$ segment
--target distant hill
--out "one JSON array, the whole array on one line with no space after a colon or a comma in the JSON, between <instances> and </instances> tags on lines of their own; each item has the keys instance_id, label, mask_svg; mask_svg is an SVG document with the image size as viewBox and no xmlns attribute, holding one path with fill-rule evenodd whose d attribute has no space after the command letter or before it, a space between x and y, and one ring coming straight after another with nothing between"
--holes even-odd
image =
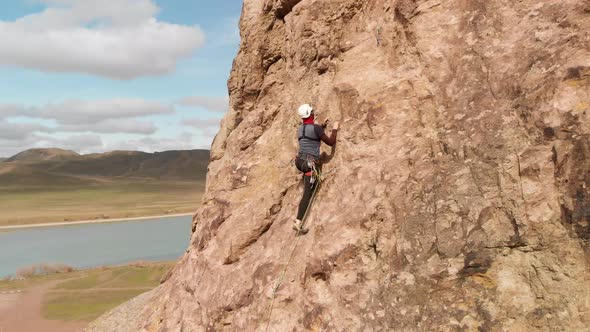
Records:
<instances>
[{"instance_id":1,"label":"distant hill","mask_svg":"<svg viewBox=\"0 0 590 332\"><path fill-rule=\"evenodd\" d=\"M68 186L89 185L105 181L115 180L119 178L136 178L178 180L205 180L209 159L209 150L190 150L149 153L134 151L117 151L99 154L80 155L72 151L56 149L34 149L22 152L5 160L0 165L0 185L37 186Z\"/></svg>"},{"instance_id":2,"label":"distant hill","mask_svg":"<svg viewBox=\"0 0 590 332\"><path fill-rule=\"evenodd\" d=\"M8 158L0 157L0 163L6 160Z\"/></svg>"},{"instance_id":3,"label":"distant hill","mask_svg":"<svg viewBox=\"0 0 590 332\"><path fill-rule=\"evenodd\" d=\"M79 154L73 151L60 149L56 148L50 148L44 149L38 148L40 149L30 149L19 153L11 157L6 159L5 161L10 162L16 161L31 162L41 161L62 159L66 159L79 156Z\"/></svg>"}]
</instances>

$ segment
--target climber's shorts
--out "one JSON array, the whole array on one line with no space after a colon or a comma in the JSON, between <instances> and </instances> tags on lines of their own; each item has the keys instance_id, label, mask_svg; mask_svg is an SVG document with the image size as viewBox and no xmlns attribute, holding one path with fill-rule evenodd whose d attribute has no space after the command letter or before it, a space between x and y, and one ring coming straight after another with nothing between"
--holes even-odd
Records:
<instances>
[{"instance_id":1,"label":"climber's shorts","mask_svg":"<svg viewBox=\"0 0 590 332\"><path fill-rule=\"evenodd\" d=\"M300 172L304 173L305 176L311 176L312 174L312 169L310 166L310 162L313 163L317 163L317 159L315 157L305 155L307 156L298 156L295 161L295 165Z\"/></svg>"}]
</instances>

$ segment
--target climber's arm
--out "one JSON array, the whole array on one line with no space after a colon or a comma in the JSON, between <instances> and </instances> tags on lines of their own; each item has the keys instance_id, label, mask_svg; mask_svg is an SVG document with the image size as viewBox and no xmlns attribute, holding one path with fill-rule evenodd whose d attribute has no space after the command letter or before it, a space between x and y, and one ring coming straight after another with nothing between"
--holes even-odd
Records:
<instances>
[{"instance_id":1,"label":"climber's arm","mask_svg":"<svg viewBox=\"0 0 590 332\"><path fill-rule=\"evenodd\" d=\"M335 122L333 128L329 137L324 133L320 137L323 142L330 146L334 146L336 144L337 132L339 128L339 122Z\"/></svg>"},{"instance_id":2,"label":"climber's arm","mask_svg":"<svg viewBox=\"0 0 590 332\"><path fill-rule=\"evenodd\" d=\"M336 142L337 132L336 130L332 130L331 135L328 137L325 133L321 136L321 140L326 144L330 146L336 145L335 144Z\"/></svg>"}]
</instances>

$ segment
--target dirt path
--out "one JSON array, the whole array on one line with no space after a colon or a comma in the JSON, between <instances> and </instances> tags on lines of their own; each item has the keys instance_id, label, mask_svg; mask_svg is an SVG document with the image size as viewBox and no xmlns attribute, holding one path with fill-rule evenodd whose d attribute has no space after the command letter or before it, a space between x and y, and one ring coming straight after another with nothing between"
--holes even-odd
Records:
<instances>
[{"instance_id":1,"label":"dirt path","mask_svg":"<svg viewBox=\"0 0 590 332\"><path fill-rule=\"evenodd\" d=\"M4 310L5 310L12 307L20 297L23 294L15 293L11 293L5 292L7 293L1 293L0 296L0 313ZM0 332L4 332L2 331L0 330Z\"/></svg>"},{"instance_id":2,"label":"dirt path","mask_svg":"<svg viewBox=\"0 0 590 332\"><path fill-rule=\"evenodd\" d=\"M67 332L80 331L88 324L84 322L67 322L48 320L42 316L42 306L44 295L52 288L59 283L63 282L63 280L58 281L53 281L28 289L27 292L16 296L13 294L4 294L0 295L0 303L4 304L0 306L0 332L28 332L32 331L55 332Z\"/></svg>"}]
</instances>

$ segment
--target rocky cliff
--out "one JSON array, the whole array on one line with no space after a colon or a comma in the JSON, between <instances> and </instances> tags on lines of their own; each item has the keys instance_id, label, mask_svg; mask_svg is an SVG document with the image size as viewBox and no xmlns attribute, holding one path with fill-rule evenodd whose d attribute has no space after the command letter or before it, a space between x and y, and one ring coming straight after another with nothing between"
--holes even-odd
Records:
<instances>
[{"instance_id":1,"label":"rocky cliff","mask_svg":"<svg viewBox=\"0 0 590 332\"><path fill-rule=\"evenodd\" d=\"M590 36L590 0L535 1L487 0L245 0L240 24L242 41L229 82L231 108L212 146L206 198L195 217L191 244L184 256L159 288L103 316L90 330L169 331L264 331L268 322L270 331L452 331L456 330L513 331L589 330L590 322ZM295 130L299 123L295 110L302 103L311 103L325 117L342 122L337 145L323 169L329 171L308 220L310 232L299 239L291 262L286 265L295 238L291 226L302 190L302 180L291 162L297 147ZM273 290L285 270L285 278L276 291L272 309Z\"/></svg>"}]
</instances>

